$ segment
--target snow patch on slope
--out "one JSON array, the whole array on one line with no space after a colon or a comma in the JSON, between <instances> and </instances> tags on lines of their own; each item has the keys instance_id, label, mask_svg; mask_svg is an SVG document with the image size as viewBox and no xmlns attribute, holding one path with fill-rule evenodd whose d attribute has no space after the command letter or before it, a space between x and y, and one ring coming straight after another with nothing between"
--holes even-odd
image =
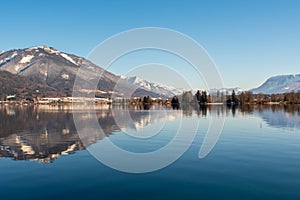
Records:
<instances>
[{"instance_id":1,"label":"snow patch on slope","mask_svg":"<svg viewBox=\"0 0 300 200\"><path fill-rule=\"evenodd\" d=\"M61 56L70 62L76 65L78 64L71 58L71 57L66 54L62 53L60 53Z\"/></svg>"},{"instance_id":2,"label":"snow patch on slope","mask_svg":"<svg viewBox=\"0 0 300 200\"><path fill-rule=\"evenodd\" d=\"M30 62L34 56L32 55L28 55L24 57L20 60L20 62L18 63L24 64Z\"/></svg>"},{"instance_id":3,"label":"snow patch on slope","mask_svg":"<svg viewBox=\"0 0 300 200\"><path fill-rule=\"evenodd\" d=\"M69 78L69 75L67 74L62 74L61 77L66 80L70 79Z\"/></svg>"},{"instance_id":4,"label":"snow patch on slope","mask_svg":"<svg viewBox=\"0 0 300 200\"><path fill-rule=\"evenodd\" d=\"M18 54L15 50L11 56L4 59L1 59L0 61L0 65L3 63L8 62L16 57Z\"/></svg>"}]
</instances>

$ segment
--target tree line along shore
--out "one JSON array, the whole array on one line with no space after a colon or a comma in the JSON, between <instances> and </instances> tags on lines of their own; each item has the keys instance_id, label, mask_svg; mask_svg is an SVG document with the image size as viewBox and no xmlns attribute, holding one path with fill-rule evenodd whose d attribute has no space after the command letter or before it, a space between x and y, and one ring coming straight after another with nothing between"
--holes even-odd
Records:
<instances>
[{"instance_id":1,"label":"tree line along shore","mask_svg":"<svg viewBox=\"0 0 300 200\"><path fill-rule=\"evenodd\" d=\"M117 98L110 98L98 97L96 98L78 97L31 97L21 98L15 95L8 95L4 98L1 99L0 103L1 105L10 104L45 104L54 105L58 104L81 103L112 104L130 104L134 105L151 104L193 104L197 103L202 104L265 104L300 104L300 91L294 92L294 91L282 94L265 94L261 93L255 94L249 91L245 91L238 94L237 95L233 89L232 94L224 93L218 91L214 94L208 94L206 90L201 91L199 90L194 94L190 91L184 92L183 94L175 96L168 98L152 98L149 96L140 97L124 98L119 97Z\"/></svg>"},{"instance_id":2,"label":"tree line along shore","mask_svg":"<svg viewBox=\"0 0 300 200\"><path fill-rule=\"evenodd\" d=\"M255 94L249 91L244 91L238 94L233 90L231 94L227 93L222 93L217 91L214 95L208 94L205 90L201 91L197 90L196 94L192 94L192 92L186 92L179 96L178 97L180 103L190 103L197 102L200 104L300 104L300 91L295 92L293 91L287 93L279 94L265 94L261 93Z\"/></svg>"}]
</instances>

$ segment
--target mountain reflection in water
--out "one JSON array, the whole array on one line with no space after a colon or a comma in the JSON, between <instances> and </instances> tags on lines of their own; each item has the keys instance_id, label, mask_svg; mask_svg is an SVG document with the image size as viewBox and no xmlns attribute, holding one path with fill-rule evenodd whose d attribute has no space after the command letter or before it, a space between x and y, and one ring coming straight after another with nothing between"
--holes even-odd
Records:
<instances>
[{"instance_id":1,"label":"mountain reflection in water","mask_svg":"<svg viewBox=\"0 0 300 200\"><path fill-rule=\"evenodd\" d=\"M150 124L156 123L165 118L171 119L173 115L167 115L162 112L158 112L129 110L131 119L123 117L125 109L117 108L113 111L110 106L97 108L95 113L104 134L101 135L90 132L89 135L79 137L75 126L72 112L76 112L76 114L85 124L95 116L85 111L93 108L79 107L73 110L69 107L37 106L39 107L2 107L0 110L0 157L9 157L15 160L28 160L49 163L61 155L73 154L76 151L86 149L81 140L84 140L87 146L91 145L107 136L124 128L138 130ZM122 120L117 124L114 117L116 111L119 116Z\"/></svg>"},{"instance_id":2,"label":"mountain reflection in water","mask_svg":"<svg viewBox=\"0 0 300 200\"><path fill-rule=\"evenodd\" d=\"M131 129L137 131L147 126L164 121L171 121L179 115L186 117L216 117L220 116L233 117L240 117L244 115L254 115L259 117L270 126L300 129L300 106L293 105L283 106L278 105L260 106L254 106L246 105L242 107L212 106L185 106L183 105L180 110L172 110L171 108L153 107L149 110L145 110L135 107L129 108L108 106L96 108L93 115L86 112L86 107L79 107L73 110L69 107L54 107L48 106L26 107L1 107L0 112L0 157L11 158L15 160L27 160L48 163L62 155L71 154L79 150L86 149L81 140L83 139L87 145L91 145L115 132ZM103 135L95 134L91 133L80 139L75 126L72 112L76 112L82 121L87 121L96 116L103 131ZM125 113L129 111L130 119ZM118 124L115 119L118 115Z\"/></svg>"}]
</instances>

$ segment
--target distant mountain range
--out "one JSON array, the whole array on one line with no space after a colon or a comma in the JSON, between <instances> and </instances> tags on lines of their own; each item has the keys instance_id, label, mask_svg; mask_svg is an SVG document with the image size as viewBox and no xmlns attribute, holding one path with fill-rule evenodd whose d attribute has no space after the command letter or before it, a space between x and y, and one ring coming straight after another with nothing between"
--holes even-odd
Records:
<instances>
[{"instance_id":1,"label":"distant mountain range","mask_svg":"<svg viewBox=\"0 0 300 200\"><path fill-rule=\"evenodd\" d=\"M186 90L156 83L152 83L136 76L132 77L121 77L107 71L84 58L71 54L61 52L51 47L45 46L38 46L29 48L4 51L0 51L0 98L4 98L6 95L13 94L24 97L29 96L72 96L74 82L76 77L79 82L81 87L85 89L83 92L87 93L93 90L97 95L106 97L113 92L116 96L125 97L135 96L166 97L170 97L181 94ZM262 93L266 94L281 93L300 90L300 74L296 75L283 75L271 77L267 81L257 88L250 90L254 93ZM224 88L220 89L210 89L208 92L215 95L217 91L230 94L234 89L237 95L244 90L238 88ZM101 77L96 88L90 88L92 82L99 79L100 73ZM81 69L81 73L77 74L79 68ZM119 88L115 88L116 83L118 83ZM197 89L191 91L196 94Z\"/></svg>"},{"instance_id":2,"label":"distant mountain range","mask_svg":"<svg viewBox=\"0 0 300 200\"><path fill-rule=\"evenodd\" d=\"M23 97L40 95L45 96L71 96L76 75L82 88L86 88L85 92L89 92L90 83L99 78L96 75L102 74L98 84L96 93L103 96L107 95L113 91L116 95L127 97L131 96L130 92L134 90L133 96L169 97L181 94L187 90L157 83L153 83L136 76L130 77L122 77L113 74L107 71L84 58L71 54L61 52L52 47L44 46L37 46L33 47L6 51L0 51L0 83L2 87L0 89L0 99L10 94L16 94ZM229 91L231 94L232 89L224 89L220 91ZM77 74L79 68L81 68L82 73ZM117 82L120 87L114 88ZM196 88L191 92L196 93ZM216 90L211 90L212 94ZM234 88L236 91L241 89Z\"/></svg>"},{"instance_id":3,"label":"distant mountain range","mask_svg":"<svg viewBox=\"0 0 300 200\"><path fill-rule=\"evenodd\" d=\"M281 75L272 77L268 79L260 86L251 90L254 93L275 94L280 94L289 92L293 91L298 92L296 91L300 90L300 74L295 74L297 75Z\"/></svg>"}]
</instances>

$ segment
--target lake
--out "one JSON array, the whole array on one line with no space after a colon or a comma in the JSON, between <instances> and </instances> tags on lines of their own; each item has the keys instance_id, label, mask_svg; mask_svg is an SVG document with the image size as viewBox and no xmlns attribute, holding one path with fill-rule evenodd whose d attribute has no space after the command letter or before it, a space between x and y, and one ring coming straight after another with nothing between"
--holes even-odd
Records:
<instances>
[{"instance_id":1,"label":"lake","mask_svg":"<svg viewBox=\"0 0 300 200\"><path fill-rule=\"evenodd\" d=\"M101 199L113 198L144 199L282 199L300 199L300 106L293 105L285 106L278 105L231 107L218 105L207 107L187 106L177 109L155 106L150 108L118 106L97 106L92 108L83 106L71 107L36 106L32 107L2 106L0 112L0 199ZM108 145L119 147L117 152Z\"/></svg>"}]
</instances>

